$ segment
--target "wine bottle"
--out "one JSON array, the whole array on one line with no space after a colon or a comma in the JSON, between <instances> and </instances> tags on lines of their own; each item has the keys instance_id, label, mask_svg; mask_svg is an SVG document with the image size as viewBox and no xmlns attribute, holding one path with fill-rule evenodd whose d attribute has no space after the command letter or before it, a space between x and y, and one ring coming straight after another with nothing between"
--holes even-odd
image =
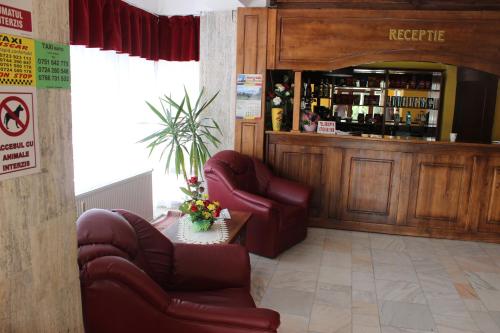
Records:
<instances>
[{"instance_id":1,"label":"wine bottle","mask_svg":"<svg viewBox=\"0 0 500 333\"><path fill-rule=\"evenodd\" d=\"M410 126L411 124L412 117L410 111L407 111L406 118L406 125Z\"/></svg>"}]
</instances>

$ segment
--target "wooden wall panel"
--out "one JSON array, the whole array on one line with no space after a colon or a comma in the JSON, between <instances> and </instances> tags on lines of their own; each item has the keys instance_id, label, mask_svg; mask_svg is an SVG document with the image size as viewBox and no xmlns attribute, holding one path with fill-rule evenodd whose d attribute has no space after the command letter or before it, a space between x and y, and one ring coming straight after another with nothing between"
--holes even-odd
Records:
<instances>
[{"instance_id":1,"label":"wooden wall panel","mask_svg":"<svg viewBox=\"0 0 500 333\"><path fill-rule=\"evenodd\" d=\"M368 0L353 0L349 1L341 0L271 0L271 4L275 5L279 8L347 8L370 9L432 9L471 10L500 9L500 3L496 0L480 0L476 1L464 0Z\"/></svg>"},{"instance_id":2,"label":"wooden wall panel","mask_svg":"<svg viewBox=\"0 0 500 333\"><path fill-rule=\"evenodd\" d=\"M393 162L391 161L361 158L352 158L350 162L350 174L347 195L347 210L353 212L357 212L384 215L388 215L389 211L390 201L391 178L393 171Z\"/></svg>"},{"instance_id":3,"label":"wooden wall panel","mask_svg":"<svg viewBox=\"0 0 500 333\"><path fill-rule=\"evenodd\" d=\"M327 205L329 198L328 184L329 174L332 170L329 167L327 149L312 147L300 147L288 145L276 145L275 162L274 170L282 177L309 185L313 188L313 194L311 202L310 217L327 217Z\"/></svg>"},{"instance_id":4,"label":"wooden wall panel","mask_svg":"<svg viewBox=\"0 0 500 333\"><path fill-rule=\"evenodd\" d=\"M257 152L256 141L255 139L258 134L258 124L251 122L243 122L240 124L241 132L239 137L236 138L240 140L239 148L240 146L240 152L246 155L251 156L256 156Z\"/></svg>"},{"instance_id":5,"label":"wooden wall panel","mask_svg":"<svg viewBox=\"0 0 500 333\"><path fill-rule=\"evenodd\" d=\"M487 217L487 223L499 225L500 230L500 167L495 167L492 171L492 179L490 187L489 206Z\"/></svg>"},{"instance_id":6,"label":"wooden wall panel","mask_svg":"<svg viewBox=\"0 0 500 333\"><path fill-rule=\"evenodd\" d=\"M267 135L268 149L268 162L278 174L314 186L313 210L309 220L310 226L405 235L488 241L500 243L500 146L464 143L428 142L405 140L389 140L302 133L274 132L268 131Z\"/></svg>"},{"instance_id":7,"label":"wooden wall panel","mask_svg":"<svg viewBox=\"0 0 500 333\"><path fill-rule=\"evenodd\" d=\"M478 230L485 232L500 232L500 158L489 158L486 162L484 168L480 170L482 172L477 176L482 179L481 185L483 186L482 191L478 193L480 197L475 200L481 200L484 204L479 212L480 216L478 224Z\"/></svg>"},{"instance_id":8,"label":"wooden wall panel","mask_svg":"<svg viewBox=\"0 0 500 333\"><path fill-rule=\"evenodd\" d=\"M328 70L379 61L426 61L446 63L468 67L500 75L500 16L500 12L436 11L373 11L330 9L316 10L278 9L276 47L276 68L298 70Z\"/></svg>"},{"instance_id":9,"label":"wooden wall panel","mask_svg":"<svg viewBox=\"0 0 500 333\"><path fill-rule=\"evenodd\" d=\"M400 164L401 156L397 153L374 151L356 150L348 149L344 155L342 181L343 179L342 195L341 218L347 220L387 224L394 224L396 220L400 175Z\"/></svg>"},{"instance_id":10,"label":"wooden wall panel","mask_svg":"<svg viewBox=\"0 0 500 333\"><path fill-rule=\"evenodd\" d=\"M472 157L463 156L439 155L439 156L423 154L418 154L415 159L412 170L412 177L408 215L408 224L415 226L427 226L433 228L445 228L466 229L466 224L467 204L470 192L470 184L472 172Z\"/></svg>"},{"instance_id":11,"label":"wooden wall panel","mask_svg":"<svg viewBox=\"0 0 500 333\"><path fill-rule=\"evenodd\" d=\"M266 78L266 70L268 15L268 8L239 8L238 13L237 40L237 53L236 74L262 74L265 83ZM258 119L236 119L235 124L235 150L259 159L264 159L264 123L265 101L265 95L263 92L262 101L262 117Z\"/></svg>"}]
</instances>

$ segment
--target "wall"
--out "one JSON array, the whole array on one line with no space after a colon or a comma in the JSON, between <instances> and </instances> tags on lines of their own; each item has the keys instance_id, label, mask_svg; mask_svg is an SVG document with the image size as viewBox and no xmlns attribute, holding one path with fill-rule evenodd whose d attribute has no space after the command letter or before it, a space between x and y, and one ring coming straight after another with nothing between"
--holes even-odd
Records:
<instances>
[{"instance_id":1,"label":"wall","mask_svg":"<svg viewBox=\"0 0 500 333\"><path fill-rule=\"evenodd\" d=\"M217 121L220 126L223 133L222 143L218 150L230 149L234 149L235 119L235 95L236 49L236 12L228 11L202 13L200 24L200 87L205 87L207 90L207 96L211 96L220 90L219 95L211 106L207 115ZM216 150L211 147L213 153Z\"/></svg>"},{"instance_id":2,"label":"wall","mask_svg":"<svg viewBox=\"0 0 500 333\"><path fill-rule=\"evenodd\" d=\"M75 206L74 201L70 94L70 90L38 90L39 138L41 142L41 173L0 182L0 332L83 332L77 262L76 257ZM69 39L68 6L69 0L33 0L34 37L38 39L68 43Z\"/></svg>"}]
</instances>

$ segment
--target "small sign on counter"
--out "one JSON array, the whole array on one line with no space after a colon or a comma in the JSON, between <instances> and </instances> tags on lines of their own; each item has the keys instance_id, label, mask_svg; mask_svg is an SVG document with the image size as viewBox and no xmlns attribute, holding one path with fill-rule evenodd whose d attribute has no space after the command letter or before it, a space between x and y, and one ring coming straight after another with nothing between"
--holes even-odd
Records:
<instances>
[{"instance_id":1,"label":"small sign on counter","mask_svg":"<svg viewBox=\"0 0 500 333\"><path fill-rule=\"evenodd\" d=\"M318 121L317 133L328 134L335 134L336 132L336 122L334 121Z\"/></svg>"}]
</instances>

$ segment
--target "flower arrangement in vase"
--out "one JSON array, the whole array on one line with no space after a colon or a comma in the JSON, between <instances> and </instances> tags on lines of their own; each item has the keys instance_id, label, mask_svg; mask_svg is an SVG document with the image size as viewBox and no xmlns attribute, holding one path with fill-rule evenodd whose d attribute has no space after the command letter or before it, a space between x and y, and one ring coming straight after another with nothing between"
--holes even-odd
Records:
<instances>
[{"instance_id":1,"label":"flower arrangement in vase","mask_svg":"<svg viewBox=\"0 0 500 333\"><path fill-rule=\"evenodd\" d=\"M273 85L271 90L268 95L268 99L270 100L272 109L271 108L272 124L273 131L280 131L282 127L285 110L284 110L293 98L292 87L288 84L289 79L287 75L283 79L283 83L277 83Z\"/></svg>"},{"instance_id":2,"label":"flower arrangement in vase","mask_svg":"<svg viewBox=\"0 0 500 333\"><path fill-rule=\"evenodd\" d=\"M204 192L204 188L196 176L190 177L187 182L187 188L182 188L180 189L191 198L181 204L180 209L181 211L190 217L193 231L197 232L204 231L208 231L214 223L215 219L219 217L221 209L219 201L211 201L207 199L207 195L202 192Z\"/></svg>"},{"instance_id":3,"label":"flower arrangement in vase","mask_svg":"<svg viewBox=\"0 0 500 333\"><path fill-rule=\"evenodd\" d=\"M317 123L319 119L318 115L312 112L304 112L302 116L302 125L303 129L307 132L315 132L317 127Z\"/></svg>"}]
</instances>

